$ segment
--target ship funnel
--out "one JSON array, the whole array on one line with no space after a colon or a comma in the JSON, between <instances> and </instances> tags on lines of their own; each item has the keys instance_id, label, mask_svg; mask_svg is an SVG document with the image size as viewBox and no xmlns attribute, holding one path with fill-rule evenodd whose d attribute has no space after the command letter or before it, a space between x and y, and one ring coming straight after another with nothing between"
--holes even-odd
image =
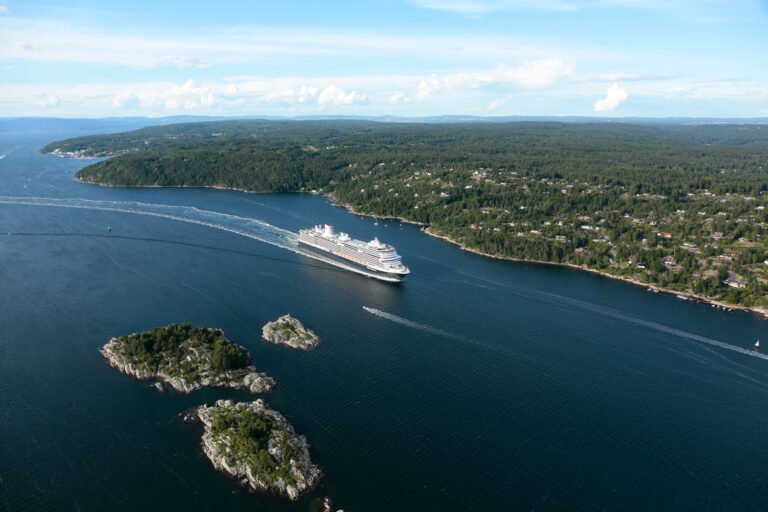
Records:
<instances>
[{"instance_id":1,"label":"ship funnel","mask_svg":"<svg viewBox=\"0 0 768 512\"><path fill-rule=\"evenodd\" d=\"M329 224L325 224L324 229L324 234L329 236L333 236L334 234L334 230L333 226Z\"/></svg>"}]
</instances>

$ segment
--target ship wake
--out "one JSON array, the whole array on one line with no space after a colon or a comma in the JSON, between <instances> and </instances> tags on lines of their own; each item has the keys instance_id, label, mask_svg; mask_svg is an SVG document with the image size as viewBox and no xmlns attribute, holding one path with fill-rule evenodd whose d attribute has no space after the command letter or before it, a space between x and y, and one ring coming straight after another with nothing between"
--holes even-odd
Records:
<instances>
[{"instance_id":1,"label":"ship wake","mask_svg":"<svg viewBox=\"0 0 768 512\"><path fill-rule=\"evenodd\" d=\"M428 325L419 323L390 313L366 306L361 306L364 310L376 316L413 328L438 335L458 339L465 339L462 337L439 329Z\"/></svg>"},{"instance_id":2,"label":"ship wake","mask_svg":"<svg viewBox=\"0 0 768 512\"><path fill-rule=\"evenodd\" d=\"M415 329L432 334L459 341L464 343L509 356L520 357L525 357L524 355L508 346L498 346L481 342L459 335L425 324L417 322L374 308L366 306L361 306L365 311L378 317Z\"/></svg>"},{"instance_id":3,"label":"ship wake","mask_svg":"<svg viewBox=\"0 0 768 512\"><path fill-rule=\"evenodd\" d=\"M581 309L585 309L618 320L623 321L682 338L727 350L749 356L768 360L768 355L754 350L748 349L730 344L711 338L644 319L610 308L582 301L561 296L556 294L541 292L542 295L550 297L558 302L570 305Z\"/></svg>"},{"instance_id":4,"label":"ship wake","mask_svg":"<svg viewBox=\"0 0 768 512\"><path fill-rule=\"evenodd\" d=\"M167 205L136 202L93 200L77 198L56 199L58 198L0 196L0 204L21 205L80 209L106 211L151 216L200 225L240 235L296 252L298 248L298 238L296 234L284 229L279 228L261 220L206 210L188 206Z\"/></svg>"}]
</instances>

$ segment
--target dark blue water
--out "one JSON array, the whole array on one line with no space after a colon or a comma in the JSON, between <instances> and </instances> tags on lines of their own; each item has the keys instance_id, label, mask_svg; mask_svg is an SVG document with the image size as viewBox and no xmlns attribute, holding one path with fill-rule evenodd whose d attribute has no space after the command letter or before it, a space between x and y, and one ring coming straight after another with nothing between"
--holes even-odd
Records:
<instances>
[{"instance_id":1,"label":"dark blue water","mask_svg":"<svg viewBox=\"0 0 768 512\"><path fill-rule=\"evenodd\" d=\"M730 313L653 294L629 285L567 269L500 262L465 253L410 226L352 216L320 197L303 195L256 195L214 190L137 190L94 187L72 181L73 173L87 163L34 153L44 144L74 132L1 133L0 146L0 233L0 259L0 510L309 510L311 498L327 494L346 510L765 510L768 505L768 361L748 352L757 337L767 338L766 321L747 313ZM278 380L278 390L265 398L310 439L313 456L327 475L317 493L296 504L245 493L211 467L199 453L197 432L176 418L187 407L221 398L249 399L247 393L207 390L187 396L158 392L109 368L96 350L112 336L181 321L221 328L251 351L258 366ZM289 232L323 221L361 238L375 236L396 246L413 272L399 287L343 272L292 252ZM267 345L259 340L262 324L288 311L301 319L324 339L316 350L305 354Z\"/></svg>"}]
</instances>

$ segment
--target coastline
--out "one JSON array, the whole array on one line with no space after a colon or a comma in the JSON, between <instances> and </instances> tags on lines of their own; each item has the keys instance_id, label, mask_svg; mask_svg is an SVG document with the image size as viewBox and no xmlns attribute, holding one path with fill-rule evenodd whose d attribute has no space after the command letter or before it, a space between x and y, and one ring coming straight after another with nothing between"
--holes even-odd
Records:
<instances>
[{"instance_id":1,"label":"coastline","mask_svg":"<svg viewBox=\"0 0 768 512\"><path fill-rule=\"evenodd\" d=\"M409 220L401 217L389 216L384 216L365 213L357 211L350 205L339 201L330 193L322 193L322 195L332 200L332 206L346 209L350 213L359 216L385 220L394 220L412 225L423 226L428 226L428 224Z\"/></svg>"},{"instance_id":2,"label":"coastline","mask_svg":"<svg viewBox=\"0 0 768 512\"><path fill-rule=\"evenodd\" d=\"M199 366L200 357L198 351L203 352L203 358L207 356L210 363L211 351L206 353L202 347L190 349L197 357L198 365L194 370L201 373L199 378L189 380L184 374L168 374L168 364L159 365L153 369L145 363L137 363L135 359L126 355L124 338L118 337L112 337L106 344L98 349L109 365L115 368L120 372L142 381L154 379L159 380L154 385L159 391L163 391L162 382L180 393L188 394L207 387L243 390L256 394L264 393L273 391L276 386L275 380L252 365L239 369L240 375L237 370L224 370L216 371L210 364L207 368ZM250 354L244 347L238 346L247 353L250 360ZM167 363L169 358L165 358L160 362Z\"/></svg>"},{"instance_id":3,"label":"coastline","mask_svg":"<svg viewBox=\"0 0 768 512\"><path fill-rule=\"evenodd\" d=\"M515 258L490 254L466 246L446 236L431 232L428 224L392 216L382 216L356 211L351 205L338 201L331 193L321 192L316 193L303 191L298 191L294 193L308 193L314 195L321 194L332 201L332 206L346 209L350 213L358 216L397 221L426 228L421 230L426 234L454 245L465 251L485 257L507 261L566 267L625 282L637 286L645 287L657 292L675 296L683 296L688 300L692 300L731 310L737 310L754 313L768 320L768 308L740 306L715 300L689 291L680 291L659 287L650 283L644 283L631 277L615 275L570 263L562 263L539 260ZM256 192L236 188L216 186L177 186L169 187L145 185L125 187L144 188L209 188L259 194L272 192ZM120 185L109 185L84 181L75 177L74 179L82 183L111 187L120 187Z\"/></svg>"},{"instance_id":4,"label":"coastline","mask_svg":"<svg viewBox=\"0 0 768 512\"><path fill-rule=\"evenodd\" d=\"M458 247L463 250L474 254L494 259L514 262L566 267L625 282L637 286L643 287L665 295L682 296L687 300L691 300L720 307L729 310L737 310L754 313L768 319L768 309L757 307L746 307L718 301L689 291L679 291L661 287L651 283L644 283L631 277L616 275L571 263L564 263L508 257L490 254L465 246L447 236L431 232L428 228L423 231L428 235L447 242Z\"/></svg>"},{"instance_id":5,"label":"coastline","mask_svg":"<svg viewBox=\"0 0 768 512\"><path fill-rule=\"evenodd\" d=\"M72 178L79 183L92 185L109 188L141 188L156 189L167 188L190 189L212 189L221 190L236 191L251 194L270 194L279 193L281 192L261 191L255 191L231 187L208 185L195 186L179 185L166 186L158 185L120 185L92 182L94 181L87 181L76 176ZM294 193L306 193L300 191L298 192L291 192Z\"/></svg>"}]
</instances>

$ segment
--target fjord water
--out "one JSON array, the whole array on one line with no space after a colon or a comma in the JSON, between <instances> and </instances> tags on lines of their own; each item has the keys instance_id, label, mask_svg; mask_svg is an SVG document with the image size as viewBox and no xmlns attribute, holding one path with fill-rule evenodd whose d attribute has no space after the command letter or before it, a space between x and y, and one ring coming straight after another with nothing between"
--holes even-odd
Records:
<instances>
[{"instance_id":1,"label":"fjord water","mask_svg":"<svg viewBox=\"0 0 768 512\"><path fill-rule=\"evenodd\" d=\"M44 144L75 133L2 133L0 149L0 233L0 252L0 510L309 510L312 497L329 494L345 510L764 510L768 503L768 360L749 351L756 337L766 338L766 321L750 313L730 313L646 292L641 288L568 269L497 261L463 252L408 225L353 216L315 195L257 195L218 190L101 188L73 182L74 173L88 162L34 153ZM309 438L313 456L326 474L320 490L298 503L248 494L214 470L198 450L198 433L176 416L192 406L221 398L252 399L250 394L210 389L188 395L159 392L108 367L96 350L111 337L173 322L220 327L251 351L258 366L278 380L278 390L264 398ZM291 251L291 232L323 221L360 238L376 236L395 245L413 272L401 286L383 283L325 266ZM321 346L306 354L260 342L262 324L289 311L322 336Z\"/></svg>"}]
</instances>

